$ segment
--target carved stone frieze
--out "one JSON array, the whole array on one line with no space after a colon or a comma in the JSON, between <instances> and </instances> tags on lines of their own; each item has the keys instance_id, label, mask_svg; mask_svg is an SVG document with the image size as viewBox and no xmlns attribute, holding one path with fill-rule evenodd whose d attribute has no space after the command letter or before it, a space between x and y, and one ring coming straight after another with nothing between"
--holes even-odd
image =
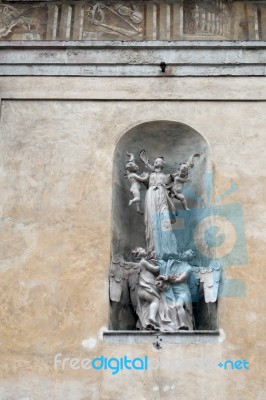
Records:
<instances>
[{"instance_id":1,"label":"carved stone frieze","mask_svg":"<svg viewBox=\"0 0 266 400\"><path fill-rule=\"evenodd\" d=\"M8 36L16 27L22 27L25 31L34 32L38 30L39 26L39 22L37 18L31 18L27 15L36 7L31 5L27 7L27 6L20 10L12 5L4 3L0 3L0 38ZM39 7L39 5L36 6Z\"/></svg>"},{"instance_id":2,"label":"carved stone frieze","mask_svg":"<svg viewBox=\"0 0 266 400\"><path fill-rule=\"evenodd\" d=\"M42 1L0 1L0 40L153 40L240 40L266 39L266 28L265 24L266 2L259 3L254 1L206 0L154 0L116 1L63 0L46 2Z\"/></svg>"},{"instance_id":3,"label":"carved stone frieze","mask_svg":"<svg viewBox=\"0 0 266 400\"><path fill-rule=\"evenodd\" d=\"M121 35L134 38L142 33L143 29L140 25L143 21L143 14L139 11L135 5L128 5L119 4L111 6L103 3L98 3L92 6L90 5L87 10L88 14L89 22L92 26L100 27L105 32L119 36Z\"/></svg>"}]
</instances>

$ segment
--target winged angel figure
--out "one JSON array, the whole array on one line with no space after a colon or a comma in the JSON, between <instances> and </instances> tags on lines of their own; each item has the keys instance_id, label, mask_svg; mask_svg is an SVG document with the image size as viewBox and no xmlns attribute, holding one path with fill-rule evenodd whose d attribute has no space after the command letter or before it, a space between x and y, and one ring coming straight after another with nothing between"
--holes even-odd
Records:
<instances>
[{"instance_id":1,"label":"winged angel figure","mask_svg":"<svg viewBox=\"0 0 266 400\"><path fill-rule=\"evenodd\" d=\"M127 278L129 286L132 305L139 319L136 327L141 330L151 330L174 331L175 327L170 317L168 307L162 292L157 286L156 278L159 274L159 267L157 261L153 258L154 254L152 254L148 257L145 249L138 247L131 252L138 262L125 262L123 258L118 255L113 256L110 272L110 297L112 301L120 302L123 284Z\"/></svg>"},{"instance_id":2,"label":"winged angel figure","mask_svg":"<svg viewBox=\"0 0 266 400\"><path fill-rule=\"evenodd\" d=\"M219 286L221 279L221 265L217 262L211 262L208 268L201 268L196 266L192 266L188 263L194 258L194 254L190 249L182 254L175 254L169 255L168 259L163 261L156 260L154 253L147 255L146 250L140 247L133 250L132 253L138 262L126 262L121 256L117 255L113 256L110 273L110 297L112 301L119 302L121 298L124 281L127 280L130 290L131 301L138 318L137 328L141 330L158 330L168 332L182 330L193 330L195 326L193 316L192 303L198 301L200 285L204 286L203 287L205 303L212 303L216 302L218 296Z\"/></svg>"}]
</instances>

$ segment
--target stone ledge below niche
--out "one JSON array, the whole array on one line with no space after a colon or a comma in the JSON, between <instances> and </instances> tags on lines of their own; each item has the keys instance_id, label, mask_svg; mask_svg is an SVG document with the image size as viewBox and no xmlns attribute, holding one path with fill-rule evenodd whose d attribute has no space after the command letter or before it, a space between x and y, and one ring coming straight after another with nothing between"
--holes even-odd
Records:
<instances>
[{"instance_id":1,"label":"stone ledge below niche","mask_svg":"<svg viewBox=\"0 0 266 400\"><path fill-rule=\"evenodd\" d=\"M208 331L204 330L194 331L164 332L150 331L125 331L112 330L103 332L103 341L108 343L121 344L160 344L158 345L165 344L216 344L220 343L224 340L225 336L222 330Z\"/></svg>"}]
</instances>

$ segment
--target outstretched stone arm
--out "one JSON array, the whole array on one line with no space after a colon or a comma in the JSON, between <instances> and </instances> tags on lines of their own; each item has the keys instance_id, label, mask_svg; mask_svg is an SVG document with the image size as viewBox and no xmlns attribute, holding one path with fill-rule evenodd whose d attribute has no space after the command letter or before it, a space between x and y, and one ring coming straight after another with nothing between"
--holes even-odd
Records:
<instances>
[{"instance_id":1,"label":"outstretched stone arm","mask_svg":"<svg viewBox=\"0 0 266 400\"><path fill-rule=\"evenodd\" d=\"M146 182L148 180L149 176L149 175L150 174L146 173L141 174L143 175L131 174L131 178L132 177L138 181L141 182Z\"/></svg>"},{"instance_id":2,"label":"outstretched stone arm","mask_svg":"<svg viewBox=\"0 0 266 400\"><path fill-rule=\"evenodd\" d=\"M134 268L139 267L139 263L132 262L128 262L124 261L124 266L126 267L130 267Z\"/></svg>"}]
</instances>

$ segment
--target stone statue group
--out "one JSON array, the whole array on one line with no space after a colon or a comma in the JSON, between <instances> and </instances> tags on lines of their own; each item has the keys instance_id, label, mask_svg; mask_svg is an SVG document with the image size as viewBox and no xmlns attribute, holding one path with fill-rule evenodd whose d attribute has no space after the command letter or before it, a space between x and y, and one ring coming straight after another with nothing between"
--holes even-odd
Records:
<instances>
[{"instance_id":1,"label":"stone statue group","mask_svg":"<svg viewBox=\"0 0 266 400\"><path fill-rule=\"evenodd\" d=\"M189 181L189 174L194 165L194 159L200 156L200 154L193 154L188 161L180 164L177 172L171 175L163 173L165 162L164 157L157 157L153 164L149 161L143 149L140 153L140 158L148 171L138 175L139 168L132 153L127 153L129 158L126 164L127 177L130 184L130 191L133 197L129 202L129 206L136 205L137 212L144 215L146 243L146 249L138 247L131 251L134 261L125 261L122 255L113 255L110 270L110 300L120 302L124 279L128 280L130 291L131 301L138 317L137 328L141 330L158 330L168 332L174 332L180 330L194 330L192 303L197 297L200 283L203 283L205 297L211 302L215 302L217 298L221 272L220 264L213 262L206 268L196 267L190 264L195 255L191 249L181 253L178 249L177 241L172 226L176 219L176 213L174 199L180 201L184 209L189 211L187 200L182 192L184 184ZM145 198L144 211L142 211L140 192L141 183L147 188Z\"/></svg>"}]
</instances>

